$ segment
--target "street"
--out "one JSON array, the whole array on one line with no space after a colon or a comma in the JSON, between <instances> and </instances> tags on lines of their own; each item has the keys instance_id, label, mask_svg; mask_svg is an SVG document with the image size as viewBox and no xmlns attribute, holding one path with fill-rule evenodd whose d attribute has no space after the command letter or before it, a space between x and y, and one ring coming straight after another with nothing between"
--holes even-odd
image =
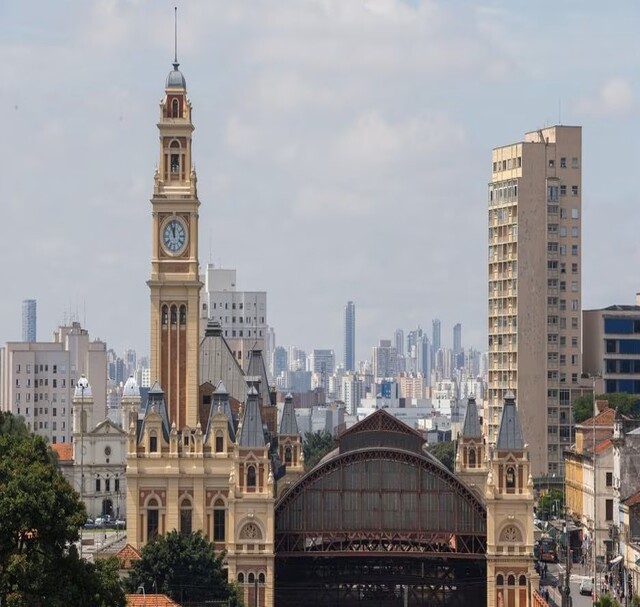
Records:
<instances>
[{"instance_id":1,"label":"street","mask_svg":"<svg viewBox=\"0 0 640 607\"><path fill-rule=\"evenodd\" d=\"M559 586L559 582L564 580L565 572L565 566L562 564L548 564L548 572L546 578L541 579L541 587L546 588L549 592L550 603L551 602L559 606L562 604ZM578 565L574 565L570 579L570 583L572 607L592 607L592 600L590 596L580 595L579 590L580 583L583 579L591 577L590 572L582 566Z\"/></svg>"}]
</instances>

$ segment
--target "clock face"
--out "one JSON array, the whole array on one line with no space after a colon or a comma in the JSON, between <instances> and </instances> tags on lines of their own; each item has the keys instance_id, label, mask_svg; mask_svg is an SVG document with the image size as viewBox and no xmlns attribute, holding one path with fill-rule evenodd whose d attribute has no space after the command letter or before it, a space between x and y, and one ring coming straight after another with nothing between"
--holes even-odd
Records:
<instances>
[{"instance_id":1,"label":"clock face","mask_svg":"<svg viewBox=\"0 0 640 607\"><path fill-rule=\"evenodd\" d=\"M163 245L168 252L172 254L176 254L183 250L187 241L187 234L185 226L181 220L177 219L172 219L166 223L162 231L162 239Z\"/></svg>"}]
</instances>

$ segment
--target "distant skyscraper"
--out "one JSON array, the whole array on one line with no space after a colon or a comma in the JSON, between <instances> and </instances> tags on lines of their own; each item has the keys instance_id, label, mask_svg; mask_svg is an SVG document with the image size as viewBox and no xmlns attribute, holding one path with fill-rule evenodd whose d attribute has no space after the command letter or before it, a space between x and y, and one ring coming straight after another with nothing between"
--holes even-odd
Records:
<instances>
[{"instance_id":1,"label":"distant skyscraper","mask_svg":"<svg viewBox=\"0 0 640 607\"><path fill-rule=\"evenodd\" d=\"M489 442L495 441L502 408L507 392L514 392L525 440L530 446L532 476L563 473L563 452L572 442L572 402L579 393L579 379L581 371L581 194L581 126L552 126L526 133L523 140L493 149L488 199L488 345Z\"/></svg>"},{"instance_id":2,"label":"distant skyscraper","mask_svg":"<svg viewBox=\"0 0 640 607\"><path fill-rule=\"evenodd\" d=\"M346 306L345 311L345 323L344 346L344 355L345 369L347 372L351 372L355 371L355 306L353 302L349 301Z\"/></svg>"},{"instance_id":3,"label":"distant skyscraper","mask_svg":"<svg viewBox=\"0 0 640 607\"><path fill-rule=\"evenodd\" d=\"M456 323L453 328L453 354L455 358L456 356L462 352L462 332L461 323Z\"/></svg>"},{"instance_id":4,"label":"distant skyscraper","mask_svg":"<svg viewBox=\"0 0 640 607\"><path fill-rule=\"evenodd\" d=\"M438 319L434 319L432 322L432 344L434 352L436 352L440 349L441 345L441 321Z\"/></svg>"},{"instance_id":5,"label":"distant skyscraper","mask_svg":"<svg viewBox=\"0 0 640 607\"><path fill-rule=\"evenodd\" d=\"M396 349L399 355L403 355L406 354L404 347L404 331L401 329L397 329L394 334L394 340Z\"/></svg>"},{"instance_id":6,"label":"distant skyscraper","mask_svg":"<svg viewBox=\"0 0 640 607\"><path fill-rule=\"evenodd\" d=\"M36 342L36 300L30 299L22 301L22 342Z\"/></svg>"},{"instance_id":7,"label":"distant skyscraper","mask_svg":"<svg viewBox=\"0 0 640 607\"><path fill-rule=\"evenodd\" d=\"M391 340L380 340L379 345L373 348L373 354L372 359L374 376L376 379L395 378L397 373L398 359L398 354L396 348L391 346Z\"/></svg>"}]
</instances>

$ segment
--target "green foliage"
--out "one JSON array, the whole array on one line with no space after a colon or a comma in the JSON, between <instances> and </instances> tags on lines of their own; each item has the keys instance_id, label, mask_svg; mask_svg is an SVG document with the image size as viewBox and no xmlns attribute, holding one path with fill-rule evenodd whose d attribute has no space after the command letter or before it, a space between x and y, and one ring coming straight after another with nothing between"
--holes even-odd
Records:
<instances>
[{"instance_id":1,"label":"green foliage","mask_svg":"<svg viewBox=\"0 0 640 607\"><path fill-rule=\"evenodd\" d=\"M640 607L640 595L636 594L633 594L629 604L630 607Z\"/></svg>"},{"instance_id":2,"label":"green foliage","mask_svg":"<svg viewBox=\"0 0 640 607\"><path fill-rule=\"evenodd\" d=\"M454 472L457 441L449 441L433 443L427 446L427 451L435 457L451 471Z\"/></svg>"},{"instance_id":3,"label":"green foliage","mask_svg":"<svg viewBox=\"0 0 640 607\"><path fill-rule=\"evenodd\" d=\"M334 448L334 440L332 434L326 431L318 431L314 433L306 432L303 450L305 470L309 470L316 466L321 459Z\"/></svg>"},{"instance_id":4,"label":"green foliage","mask_svg":"<svg viewBox=\"0 0 640 607\"><path fill-rule=\"evenodd\" d=\"M612 595L608 594L601 594L595 602L595 607L619 607L618 601L611 596Z\"/></svg>"},{"instance_id":5,"label":"green foliage","mask_svg":"<svg viewBox=\"0 0 640 607\"><path fill-rule=\"evenodd\" d=\"M11 607L61 607L71 605L79 607L121 607L125 604L122 590L117 591L118 584L110 572L80 559L75 544L79 538L79 527L86 517L84 506L53 463L50 451L41 437L24 435L18 425L0 435L0 605ZM1 425L7 430L7 416Z\"/></svg>"},{"instance_id":6,"label":"green foliage","mask_svg":"<svg viewBox=\"0 0 640 607\"><path fill-rule=\"evenodd\" d=\"M9 412L4 412L0 411L0 435L13 434L25 437L29 436L29 431L22 417L16 416Z\"/></svg>"},{"instance_id":7,"label":"green foliage","mask_svg":"<svg viewBox=\"0 0 640 607\"><path fill-rule=\"evenodd\" d=\"M607 400L610 407L614 409L618 408L621 414L634 418L640 417L640 399L634 394L620 393L601 394L596 396L596 400ZM580 423L592 417L593 415L593 395L584 395L576 398L572 404L575 422Z\"/></svg>"},{"instance_id":8,"label":"green foliage","mask_svg":"<svg viewBox=\"0 0 640 607\"><path fill-rule=\"evenodd\" d=\"M223 600L232 599L232 605L237 604L234 600L237 594L235 587L227 582L223 570L225 551L216 555L214 545L207 540L200 531L186 535L174 530L164 536L160 536L143 547L140 560L134 563L126 584L130 592L135 592L142 585L147 592L163 593L180 603L210 600Z\"/></svg>"},{"instance_id":9,"label":"green foliage","mask_svg":"<svg viewBox=\"0 0 640 607\"><path fill-rule=\"evenodd\" d=\"M548 520L552 516L556 516L562 519L562 515L564 508L564 498L563 491L559 489L554 488L549 491L541 494L539 497L537 507L538 516L543 520Z\"/></svg>"}]
</instances>

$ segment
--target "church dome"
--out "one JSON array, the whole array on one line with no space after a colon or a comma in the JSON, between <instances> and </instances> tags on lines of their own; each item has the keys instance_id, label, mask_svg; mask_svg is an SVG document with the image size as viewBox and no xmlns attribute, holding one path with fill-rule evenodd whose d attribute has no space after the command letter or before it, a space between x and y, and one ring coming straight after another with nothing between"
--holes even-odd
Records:
<instances>
[{"instance_id":1,"label":"church dome","mask_svg":"<svg viewBox=\"0 0 640 607\"><path fill-rule=\"evenodd\" d=\"M129 397L140 397L140 392L135 378L131 375L127 380L124 385L122 397L124 398Z\"/></svg>"},{"instance_id":2,"label":"church dome","mask_svg":"<svg viewBox=\"0 0 640 607\"><path fill-rule=\"evenodd\" d=\"M92 397L92 393L90 384L84 375L77 380L74 392L74 397L79 399Z\"/></svg>"},{"instance_id":3,"label":"church dome","mask_svg":"<svg viewBox=\"0 0 640 607\"><path fill-rule=\"evenodd\" d=\"M173 70L169 72L166 82L166 88L179 88L186 89L186 81L182 73L178 70L179 64L174 62L173 66Z\"/></svg>"}]
</instances>

